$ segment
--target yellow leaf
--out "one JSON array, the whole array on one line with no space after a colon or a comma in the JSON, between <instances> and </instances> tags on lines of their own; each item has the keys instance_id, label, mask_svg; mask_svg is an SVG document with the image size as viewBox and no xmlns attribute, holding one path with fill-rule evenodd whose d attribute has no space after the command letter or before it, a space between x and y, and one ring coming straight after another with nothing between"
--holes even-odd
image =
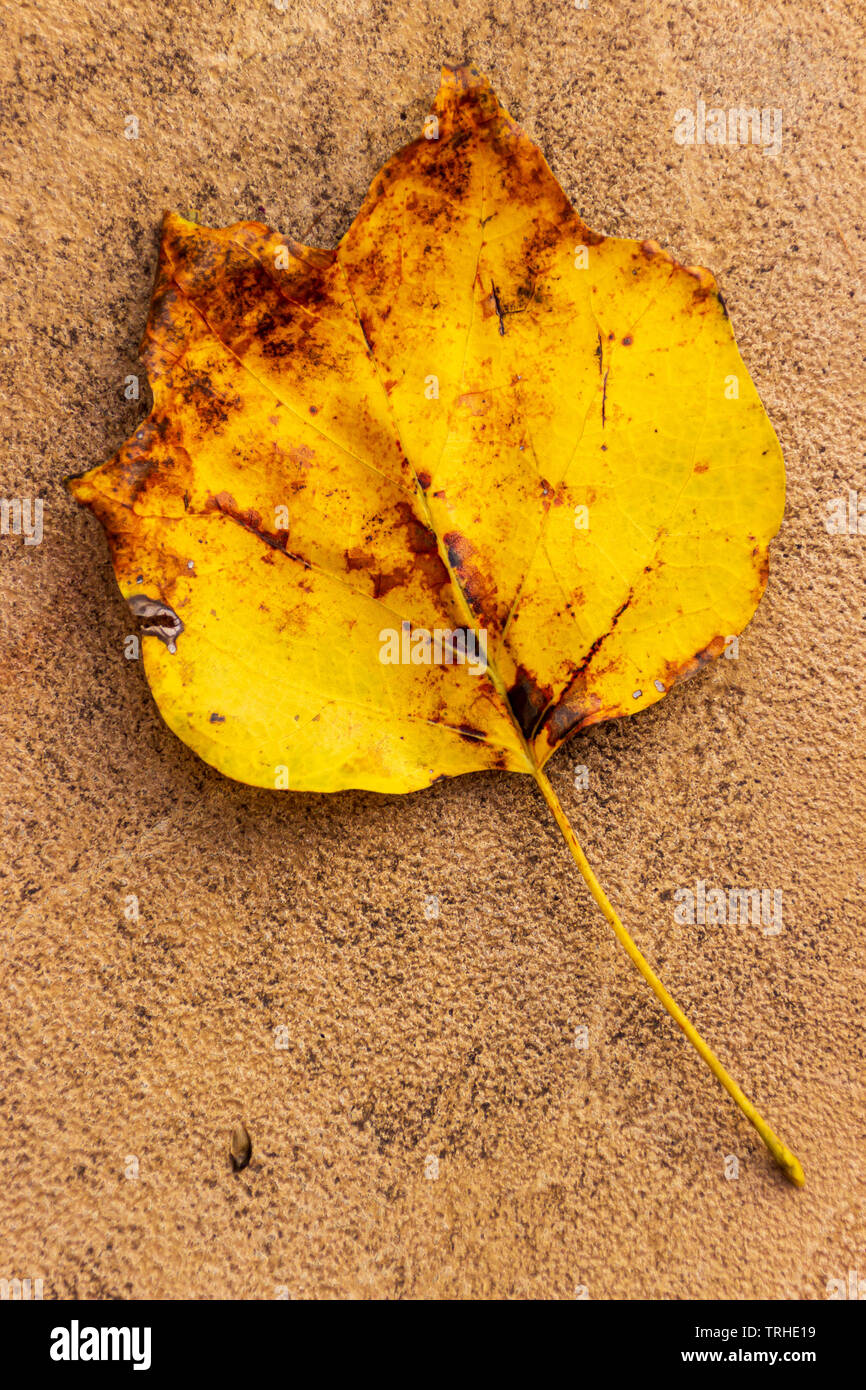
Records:
<instances>
[{"instance_id":1,"label":"yellow leaf","mask_svg":"<svg viewBox=\"0 0 866 1390\"><path fill-rule=\"evenodd\" d=\"M532 774L558 818L562 814L542 767L555 749L581 728L648 707L746 626L766 584L768 544L783 516L784 472L779 445L738 352L722 300L708 270L679 265L654 242L607 238L590 231L571 207L544 160L473 67L445 68L431 123L379 172L355 221L334 252L314 250L252 222L215 231L167 214L143 353L155 397L153 412L111 461L69 484L107 528L120 589L142 621L147 678L167 724L207 762L244 783L306 791L412 792L444 776L495 768Z\"/></svg>"}]
</instances>

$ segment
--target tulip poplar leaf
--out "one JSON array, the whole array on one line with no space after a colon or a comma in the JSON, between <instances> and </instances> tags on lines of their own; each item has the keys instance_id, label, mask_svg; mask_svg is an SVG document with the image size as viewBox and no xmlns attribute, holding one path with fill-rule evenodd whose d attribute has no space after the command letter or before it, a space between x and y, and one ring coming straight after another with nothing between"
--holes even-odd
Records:
<instances>
[{"instance_id":1,"label":"tulip poplar leaf","mask_svg":"<svg viewBox=\"0 0 866 1390\"><path fill-rule=\"evenodd\" d=\"M725 305L709 270L679 264L654 241L604 237L582 223L539 152L473 66L445 68L431 122L379 171L354 222L334 250L314 249L251 221L216 230L167 214L143 352L153 396L153 411L110 461L69 482L106 528L120 590L142 624L144 667L158 707L171 729L208 763L243 783L311 792L412 792L444 777L490 769L528 773L538 782L599 905L644 976L687 1033L691 1028L630 941L583 857L543 768L557 747L590 724L642 711L723 650L751 619L767 582L769 544L783 517L784 471L779 444L737 348ZM743 1108L750 1106L700 1039L689 1036ZM761 1130L790 1177L797 1159Z\"/></svg>"}]
</instances>

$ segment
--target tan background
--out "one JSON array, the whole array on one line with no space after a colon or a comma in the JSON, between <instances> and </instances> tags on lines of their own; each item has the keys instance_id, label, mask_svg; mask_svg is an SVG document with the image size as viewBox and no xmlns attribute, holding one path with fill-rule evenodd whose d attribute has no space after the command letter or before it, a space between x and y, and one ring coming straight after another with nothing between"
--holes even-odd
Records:
<instances>
[{"instance_id":1,"label":"tan background","mask_svg":"<svg viewBox=\"0 0 866 1390\"><path fill-rule=\"evenodd\" d=\"M2 347L4 495L46 498L44 544L2 539L4 876L3 1111L0 1139L0 1276L44 1277L46 1297L306 1297L572 1297L580 1284L595 1298L824 1298L828 1279L866 1273L863 1028L864 749L862 699L865 538L826 534L827 500L865 486L862 343L863 151L857 145L864 7L854 3L541 3L537 0L388 3L176 3L6 2L3 15ZM138 663L123 658L130 621L115 589L101 528L63 493L61 477L108 457L148 409L122 397L146 315L161 209L196 210L209 225L257 217L308 242L331 245L349 224L380 162L420 129L444 60L476 59L535 139L588 224L606 233L650 237L717 272L740 343L786 452L790 496L765 599L739 650L638 718L592 731L554 757L550 774L612 898L675 994L803 1161L809 1185L798 1193L777 1174L756 1138L631 970L585 891L532 784L514 776L474 775L410 797L279 795L233 785L198 761L160 724ZM674 111L703 97L709 104L781 107L785 141L778 161L753 148L680 148L672 138ZM783 889L785 931L675 925L672 892L696 881ZM253 1163L237 1176L228 1167L229 1128L242 1114L254 1141ZM589 766L589 791L574 790L573 764ZM126 894L138 895L140 921L124 919ZM724 1179L725 1155L740 1157L739 1180ZM139 117L140 139L123 138L126 115ZM440 897L440 919L424 919L428 894ZM572 1045L578 1025L589 1025L589 1050ZM439 1179L425 1178L427 1156L439 1156Z\"/></svg>"}]
</instances>

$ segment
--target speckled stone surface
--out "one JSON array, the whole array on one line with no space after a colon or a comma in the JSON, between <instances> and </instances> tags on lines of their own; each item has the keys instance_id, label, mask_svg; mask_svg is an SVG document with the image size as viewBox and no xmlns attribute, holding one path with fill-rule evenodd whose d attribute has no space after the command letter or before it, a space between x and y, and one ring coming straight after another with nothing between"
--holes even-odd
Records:
<instances>
[{"instance_id":1,"label":"speckled stone surface","mask_svg":"<svg viewBox=\"0 0 866 1390\"><path fill-rule=\"evenodd\" d=\"M609 3L300 3L23 3L3 13L0 369L4 496L45 499L43 543L2 537L3 1073L0 1143L0 1277L43 1278L46 1298L399 1297L824 1298L829 1280L866 1270L864 1147L864 536L827 534L827 502L866 488L862 344L863 160L860 5ZM64 493L61 478L106 458L148 411L148 393L124 399L147 310L161 210L170 206L212 225L258 218L309 243L331 245L349 224L379 164L422 125L443 62L475 58L539 145L586 222L604 233L647 237L717 273L742 350L782 442L790 477L786 521L772 549L770 588L733 661L723 660L637 719L593 729L556 755L548 770L613 901L670 988L804 1163L808 1186L795 1192L631 969L587 895L533 785L513 775L470 776L410 797L277 795L230 783L198 761L160 723L138 663L124 658L129 619L116 591L101 528ZM783 890L784 930L677 924L672 894L697 882ZM674 114L697 103L782 109L783 150L676 144ZM250 1165L235 1173L228 1146L239 1119L253 1140ZM575 787L575 764L589 768L589 788Z\"/></svg>"}]
</instances>

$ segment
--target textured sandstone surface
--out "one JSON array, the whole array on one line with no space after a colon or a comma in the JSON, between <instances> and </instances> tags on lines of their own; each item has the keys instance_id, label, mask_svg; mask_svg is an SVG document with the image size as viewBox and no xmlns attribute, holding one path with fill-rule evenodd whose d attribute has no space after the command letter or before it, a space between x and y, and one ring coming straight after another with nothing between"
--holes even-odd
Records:
<instances>
[{"instance_id":1,"label":"textured sandstone surface","mask_svg":"<svg viewBox=\"0 0 866 1390\"><path fill-rule=\"evenodd\" d=\"M866 486L862 342L863 164L860 5L612 3L377 3L147 2L24 0L2 16L2 495L45 499L43 544L2 537L3 902L0 1277L43 1277L46 1298L517 1297L824 1298L828 1279L866 1271L864 1144L864 537L826 533L827 501ZM101 528L64 493L61 479L108 456L147 412L149 398L124 399L148 305L161 210L171 206L213 226L255 217L312 244L331 245L348 226L379 164L422 125L443 62L474 58L541 147L586 222L607 234L654 237L678 257L716 271L744 355L782 442L790 478L786 519L772 550L770 588L739 650L638 718L594 729L557 753L548 770L611 897L666 983L805 1165L808 1186L795 1192L633 972L588 897L533 786L517 776L476 775L407 798L270 794L227 782L198 761L160 723L138 663L123 656L130 620L116 592ZM677 145L673 114L702 100L782 109L783 150ZM784 930L676 924L672 893L696 882L783 890ZM234 1172L228 1146L240 1119L253 1139L250 1166ZM575 764L589 768L588 790L574 787ZM739 1179L725 1179L726 1156L739 1158Z\"/></svg>"}]
</instances>

